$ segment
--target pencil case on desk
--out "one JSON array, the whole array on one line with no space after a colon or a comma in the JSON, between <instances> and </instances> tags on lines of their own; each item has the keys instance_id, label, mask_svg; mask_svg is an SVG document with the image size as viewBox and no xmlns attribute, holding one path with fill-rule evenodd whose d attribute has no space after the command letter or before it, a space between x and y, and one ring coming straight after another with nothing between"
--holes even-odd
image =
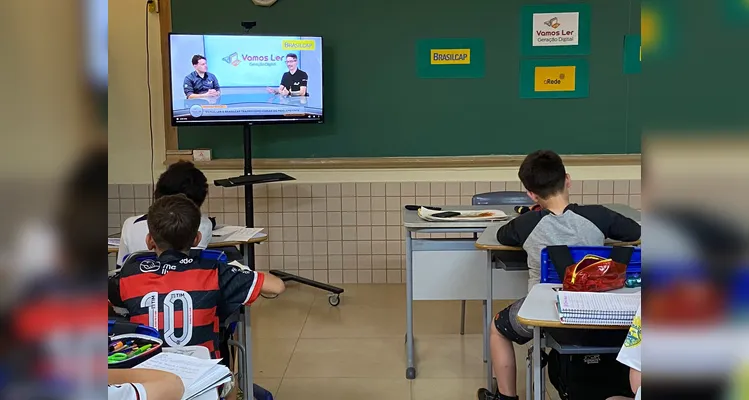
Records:
<instances>
[{"instance_id":1,"label":"pencil case on desk","mask_svg":"<svg viewBox=\"0 0 749 400\"><path fill-rule=\"evenodd\" d=\"M550 246L546 249L560 277L562 277L563 291L599 292L612 290L624 287L627 276L627 267L634 253L634 249L630 247L615 247L611 248L609 257L605 257L594 254L588 254L575 262L569 246Z\"/></svg>"},{"instance_id":2,"label":"pencil case on desk","mask_svg":"<svg viewBox=\"0 0 749 400\"><path fill-rule=\"evenodd\" d=\"M150 335L134 334L124 334L110 337L109 341L108 360L108 369L126 369L131 368L156 355L162 351L163 343L161 339ZM116 343L123 345L119 350L115 350L111 347Z\"/></svg>"},{"instance_id":3,"label":"pencil case on desk","mask_svg":"<svg viewBox=\"0 0 749 400\"><path fill-rule=\"evenodd\" d=\"M108 368L118 369L123 368L130 368L161 352L163 344L158 331L152 327L136 323L121 321L109 320L108 333L109 338L108 363ZM114 349L110 346L119 342L125 344L130 343L130 346L125 346L121 347L126 351L120 352ZM132 345L137 346L137 350L132 348L126 349ZM112 356L119 353L126 356ZM136 350L138 354L133 354Z\"/></svg>"}]
</instances>

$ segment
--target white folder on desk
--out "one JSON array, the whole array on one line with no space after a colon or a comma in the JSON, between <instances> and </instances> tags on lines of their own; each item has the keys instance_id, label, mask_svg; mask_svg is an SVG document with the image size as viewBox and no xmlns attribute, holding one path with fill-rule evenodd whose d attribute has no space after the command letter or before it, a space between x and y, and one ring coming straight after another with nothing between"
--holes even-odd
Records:
<instances>
[{"instance_id":1,"label":"white folder on desk","mask_svg":"<svg viewBox=\"0 0 749 400\"><path fill-rule=\"evenodd\" d=\"M227 241L246 242L255 237L262 232L263 228L251 228L239 226L234 226L226 225L228 226L223 226L213 231L211 236L220 238L221 241Z\"/></svg>"}]
</instances>

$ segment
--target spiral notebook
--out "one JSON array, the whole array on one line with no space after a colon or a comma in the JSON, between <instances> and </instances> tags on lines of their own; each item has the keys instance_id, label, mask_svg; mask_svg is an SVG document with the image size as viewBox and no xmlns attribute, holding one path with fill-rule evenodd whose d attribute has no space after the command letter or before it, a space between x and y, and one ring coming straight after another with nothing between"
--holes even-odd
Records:
<instances>
[{"instance_id":1,"label":"spiral notebook","mask_svg":"<svg viewBox=\"0 0 749 400\"><path fill-rule=\"evenodd\" d=\"M559 291L557 295L557 308L561 324L595 325L624 326L629 325L633 319L640 304L640 293L582 292L571 292Z\"/></svg>"}]
</instances>

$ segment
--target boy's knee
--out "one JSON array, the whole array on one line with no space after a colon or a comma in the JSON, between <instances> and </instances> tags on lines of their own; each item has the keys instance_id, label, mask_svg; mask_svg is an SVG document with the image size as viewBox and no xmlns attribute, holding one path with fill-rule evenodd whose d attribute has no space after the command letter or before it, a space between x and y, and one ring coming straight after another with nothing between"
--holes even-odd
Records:
<instances>
[{"instance_id":1,"label":"boy's knee","mask_svg":"<svg viewBox=\"0 0 749 400\"><path fill-rule=\"evenodd\" d=\"M500 332L496 324L492 324L492 328L490 330L490 336L496 336L501 338L505 338L504 337Z\"/></svg>"},{"instance_id":2,"label":"boy's knee","mask_svg":"<svg viewBox=\"0 0 749 400\"><path fill-rule=\"evenodd\" d=\"M527 330L525 330L513 320L516 318L516 313L514 309L520 306L516 304L513 304L498 313L494 320L494 327L497 335L503 340L516 343L521 345L527 343L532 337L532 333L529 337Z\"/></svg>"}]
</instances>

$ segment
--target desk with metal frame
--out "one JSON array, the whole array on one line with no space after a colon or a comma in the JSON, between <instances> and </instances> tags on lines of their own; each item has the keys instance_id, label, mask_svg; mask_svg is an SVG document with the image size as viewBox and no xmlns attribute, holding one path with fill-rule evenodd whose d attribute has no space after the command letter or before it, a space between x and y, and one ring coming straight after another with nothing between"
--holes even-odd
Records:
<instances>
[{"instance_id":1,"label":"desk with metal frame","mask_svg":"<svg viewBox=\"0 0 749 400\"><path fill-rule=\"evenodd\" d=\"M405 230L406 252L406 319L406 355L407 360L406 379L414 379L416 375L414 356L413 315L413 300L414 296L413 289L413 272L414 252L435 250L442 251L459 251L474 250L474 239L439 240L415 238L415 233L444 233L448 234L461 233L480 233L489 225L503 222L491 221L431 222L421 219L416 211L404 210L402 216ZM485 210L489 209L502 210L509 216L515 215L512 206L492 206L488 205L478 206L439 206L445 210ZM484 336L488 338L487 324L485 320ZM484 352L485 357L488 358L488 346L485 345ZM458 297L453 300L464 300ZM483 285L482 281L476 284Z\"/></svg>"},{"instance_id":2,"label":"desk with metal frame","mask_svg":"<svg viewBox=\"0 0 749 400\"><path fill-rule=\"evenodd\" d=\"M561 324L555 305L557 292L553 289L563 286L559 284L550 284L542 283L534 286L526 298L518 313L518 322L533 327L532 381L526 377L526 396L529 400L533 391L533 400L542 400L545 392L545 380L542 375L541 360L541 352L543 347L551 347L563 354L569 354L574 353L581 354L618 352L619 348L608 348L588 347L573 349L569 346L561 345L551 337L542 338L543 328L582 329L611 330L616 329L627 329L630 324L618 326L582 325ZM640 288L623 288L611 292L631 293L640 291Z\"/></svg>"}]
</instances>

